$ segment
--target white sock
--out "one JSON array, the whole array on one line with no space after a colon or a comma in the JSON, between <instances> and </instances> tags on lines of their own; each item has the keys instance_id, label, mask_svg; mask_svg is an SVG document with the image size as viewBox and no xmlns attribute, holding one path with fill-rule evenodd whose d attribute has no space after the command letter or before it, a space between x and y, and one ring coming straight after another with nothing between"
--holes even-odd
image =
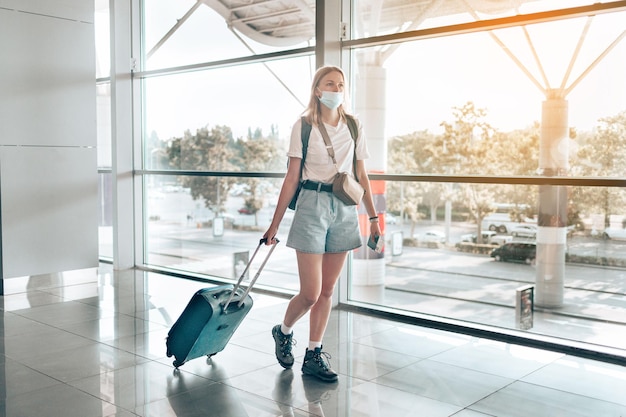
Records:
<instances>
[{"instance_id":1,"label":"white sock","mask_svg":"<svg viewBox=\"0 0 626 417\"><path fill-rule=\"evenodd\" d=\"M292 327L287 327L283 322L281 325L281 331L284 335L288 335L292 333Z\"/></svg>"},{"instance_id":2,"label":"white sock","mask_svg":"<svg viewBox=\"0 0 626 417\"><path fill-rule=\"evenodd\" d=\"M309 345L308 349L312 351L316 348L321 348L322 346L322 342L320 341L309 341Z\"/></svg>"}]
</instances>

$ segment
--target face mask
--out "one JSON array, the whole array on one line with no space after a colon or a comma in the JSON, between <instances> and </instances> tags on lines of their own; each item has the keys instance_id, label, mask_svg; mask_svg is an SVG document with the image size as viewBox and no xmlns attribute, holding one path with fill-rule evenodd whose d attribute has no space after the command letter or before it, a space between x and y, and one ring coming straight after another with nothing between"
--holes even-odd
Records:
<instances>
[{"instance_id":1,"label":"face mask","mask_svg":"<svg viewBox=\"0 0 626 417\"><path fill-rule=\"evenodd\" d=\"M343 102L343 96L344 96L343 92L338 92L322 91L322 96L319 98L320 102L330 109L333 110L339 107Z\"/></svg>"}]
</instances>

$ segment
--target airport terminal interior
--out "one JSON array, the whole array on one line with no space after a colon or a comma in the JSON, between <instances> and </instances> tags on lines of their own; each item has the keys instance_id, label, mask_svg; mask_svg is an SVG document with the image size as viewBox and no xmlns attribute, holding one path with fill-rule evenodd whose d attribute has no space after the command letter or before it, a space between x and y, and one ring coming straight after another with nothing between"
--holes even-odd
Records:
<instances>
[{"instance_id":1,"label":"airport terminal interior","mask_svg":"<svg viewBox=\"0 0 626 417\"><path fill-rule=\"evenodd\" d=\"M211 358L201 357L189 361L176 369L166 354L166 337L171 326L195 291L213 285L140 270L114 271L108 263L96 268L6 280L2 306L1 397L0 416L92 417L120 417L141 416L164 417L322 416L329 417L437 417L441 416L474 417L500 416L515 417L618 417L626 415L626 371L625 367L570 355L417 326L339 309L333 310L323 347L331 354L330 363L340 376L336 383L325 383L302 375L300 367L308 333L306 316L294 328L296 362L292 370L283 370L276 361L270 328L281 319L288 299L253 291L254 306L225 349Z\"/></svg>"},{"instance_id":2,"label":"airport terminal interior","mask_svg":"<svg viewBox=\"0 0 626 417\"><path fill-rule=\"evenodd\" d=\"M626 1L565 0L0 0L0 417L224 417L307 416L330 417L626 417L626 113ZM347 87L343 105L362 122L377 218L358 207L362 247L350 252L336 289L333 310L322 345L339 380L330 384L302 375L301 367L308 340L308 315L295 325L295 367L286 371L277 363L271 330L281 319L299 283L294 251L281 243L251 293L253 306L222 352L175 364L166 346L168 333L196 290L234 283L253 248L272 220L285 171L292 130L311 96L310 81L318 66L341 65ZM369 221L379 219L385 250L367 250ZM287 210L278 236L285 241L295 213Z\"/></svg>"}]
</instances>

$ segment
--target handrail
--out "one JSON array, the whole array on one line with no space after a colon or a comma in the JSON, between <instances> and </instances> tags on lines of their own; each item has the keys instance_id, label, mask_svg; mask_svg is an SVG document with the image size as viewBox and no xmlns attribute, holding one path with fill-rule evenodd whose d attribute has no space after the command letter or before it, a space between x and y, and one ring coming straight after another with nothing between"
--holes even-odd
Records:
<instances>
[{"instance_id":1,"label":"handrail","mask_svg":"<svg viewBox=\"0 0 626 417\"><path fill-rule=\"evenodd\" d=\"M370 180L378 180L404 182L421 182L487 184L532 185L577 186L609 187L620 188L626 187L626 178L590 177L538 176L501 176L465 175L419 174L383 174L369 173ZM195 176L208 177L264 178L284 178L285 172L265 172L243 171L238 172L226 171L173 170L134 170L135 175Z\"/></svg>"}]
</instances>

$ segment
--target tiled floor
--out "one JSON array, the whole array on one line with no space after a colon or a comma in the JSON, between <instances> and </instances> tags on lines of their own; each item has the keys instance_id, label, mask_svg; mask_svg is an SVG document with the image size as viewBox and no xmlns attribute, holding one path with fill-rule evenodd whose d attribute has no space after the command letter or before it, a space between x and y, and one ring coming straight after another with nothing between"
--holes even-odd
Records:
<instances>
[{"instance_id":1,"label":"tiled floor","mask_svg":"<svg viewBox=\"0 0 626 417\"><path fill-rule=\"evenodd\" d=\"M166 356L165 336L193 293L207 284L139 271L113 272L110 266L102 264L101 268L50 275L5 280L5 296L0 298L2 311L0 357L0 416L49 417L136 416L214 416L218 417L307 416L346 417L375 416L441 416L626 417L626 368L560 354L408 325L343 311L334 310L324 343L334 368L341 374L338 383L326 384L302 376L299 369L308 333L306 319L295 327L297 362L292 372L283 370L275 361L270 327L281 319L287 300L254 293L254 306L225 350L210 359L200 358L188 362L176 371Z\"/></svg>"}]
</instances>

